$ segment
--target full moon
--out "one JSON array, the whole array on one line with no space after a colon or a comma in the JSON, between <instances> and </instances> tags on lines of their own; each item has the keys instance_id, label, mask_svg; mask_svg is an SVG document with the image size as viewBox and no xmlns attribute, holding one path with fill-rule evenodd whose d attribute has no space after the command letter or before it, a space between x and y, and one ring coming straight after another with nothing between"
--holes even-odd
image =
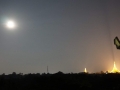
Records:
<instances>
[{"instance_id":1,"label":"full moon","mask_svg":"<svg viewBox=\"0 0 120 90\"><path fill-rule=\"evenodd\" d=\"M7 27L11 29L15 28L15 24L14 21L10 20L12 21L8 21L6 24Z\"/></svg>"}]
</instances>

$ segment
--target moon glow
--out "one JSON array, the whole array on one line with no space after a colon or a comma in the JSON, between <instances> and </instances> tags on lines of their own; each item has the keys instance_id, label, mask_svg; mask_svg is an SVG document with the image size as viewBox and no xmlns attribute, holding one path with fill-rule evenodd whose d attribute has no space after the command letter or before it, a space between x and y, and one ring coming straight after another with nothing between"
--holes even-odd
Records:
<instances>
[{"instance_id":1,"label":"moon glow","mask_svg":"<svg viewBox=\"0 0 120 90\"><path fill-rule=\"evenodd\" d=\"M8 21L6 24L7 27L11 29L15 28L15 25L14 21Z\"/></svg>"}]
</instances>

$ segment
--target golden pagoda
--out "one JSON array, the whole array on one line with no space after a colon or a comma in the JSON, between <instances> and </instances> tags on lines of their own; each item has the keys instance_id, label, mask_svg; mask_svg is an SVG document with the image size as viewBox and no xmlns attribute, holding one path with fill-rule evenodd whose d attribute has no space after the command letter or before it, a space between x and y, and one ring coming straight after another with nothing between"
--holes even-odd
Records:
<instances>
[{"instance_id":1,"label":"golden pagoda","mask_svg":"<svg viewBox=\"0 0 120 90\"><path fill-rule=\"evenodd\" d=\"M84 71L86 74L87 72L86 67Z\"/></svg>"},{"instance_id":2,"label":"golden pagoda","mask_svg":"<svg viewBox=\"0 0 120 90\"><path fill-rule=\"evenodd\" d=\"M112 73L120 73L120 72L117 68L115 64L115 63L114 61L114 66L111 72Z\"/></svg>"}]
</instances>

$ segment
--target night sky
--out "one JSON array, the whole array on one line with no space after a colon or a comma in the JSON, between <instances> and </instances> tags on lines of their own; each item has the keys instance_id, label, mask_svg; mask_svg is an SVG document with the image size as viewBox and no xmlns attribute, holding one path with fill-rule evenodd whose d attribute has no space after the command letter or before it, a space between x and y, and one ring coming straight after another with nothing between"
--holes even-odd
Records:
<instances>
[{"instance_id":1,"label":"night sky","mask_svg":"<svg viewBox=\"0 0 120 90\"><path fill-rule=\"evenodd\" d=\"M120 50L117 50L115 46L113 40L117 35L120 40L120 0L0 0L0 74L4 73L9 74L13 72L20 73L42 73L47 72L47 65L50 73L55 73L61 71L65 73L69 73L73 72L74 73L82 72L86 66L88 72L98 72L102 70L104 71L108 70L112 70L113 64L114 59L119 70L120 68ZM12 30L9 29L4 25L8 19L13 19L17 26Z\"/></svg>"}]
</instances>

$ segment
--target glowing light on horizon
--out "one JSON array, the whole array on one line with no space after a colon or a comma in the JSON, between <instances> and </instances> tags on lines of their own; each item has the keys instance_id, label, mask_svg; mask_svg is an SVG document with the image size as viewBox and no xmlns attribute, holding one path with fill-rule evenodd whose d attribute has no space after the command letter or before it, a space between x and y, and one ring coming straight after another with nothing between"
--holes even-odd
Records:
<instances>
[{"instance_id":1,"label":"glowing light on horizon","mask_svg":"<svg viewBox=\"0 0 120 90\"><path fill-rule=\"evenodd\" d=\"M117 68L115 63L114 61L114 66L111 72L111 73L115 73L120 72Z\"/></svg>"},{"instance_id":2,"label":"glowing light on horizon","mask_svg":"<svg viewBox=\"0 0 120 90\"><path fill-rule=\"evenodd\" d=\"M84 71L86 74L87 72L86 67Z\"/></svg>"}]
</instances>

